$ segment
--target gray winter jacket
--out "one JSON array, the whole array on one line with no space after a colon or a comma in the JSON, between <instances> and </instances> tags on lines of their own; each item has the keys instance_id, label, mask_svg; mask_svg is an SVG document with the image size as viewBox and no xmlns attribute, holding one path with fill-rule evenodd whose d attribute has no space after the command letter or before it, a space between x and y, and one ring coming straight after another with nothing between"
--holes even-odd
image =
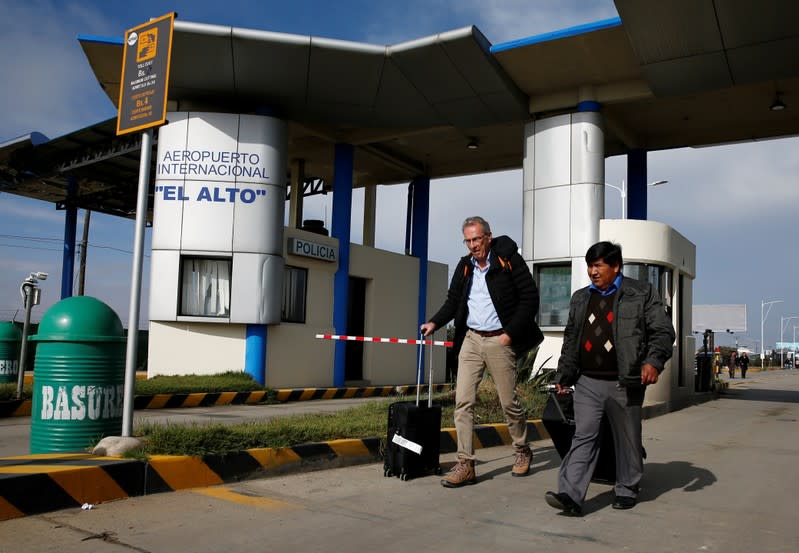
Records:
<instances>
[{"instance_id":1,"label":"gray winter jacket","mask_svg":"<svg viewBox=\"0 0 799 553\"><path fill-rule=\"evenodd\" d=\"M618 366L619 380L623 385L641 385L641 365L652 364L659 373L663 371L666 361L672 356L675 331L660 299L651 284L624 277L619 290L614 294L612 330ZM572 386L580 376L579 358L580 346L583 342L582 330L591 291L586 286L573 294L555 381L565 386Z\"/></svg>"}]
</instances>

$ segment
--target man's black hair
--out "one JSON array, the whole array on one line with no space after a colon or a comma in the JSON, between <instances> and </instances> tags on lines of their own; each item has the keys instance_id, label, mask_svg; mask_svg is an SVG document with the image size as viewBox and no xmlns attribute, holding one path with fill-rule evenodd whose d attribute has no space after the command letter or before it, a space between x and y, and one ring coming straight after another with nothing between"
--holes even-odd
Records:
<instances>
[{"instance_id":1,"label":"man's black hair","mask_svg":"<svg viewBox=\"0 0 799 553\"><path fill-rule=\"evenodd\" d=\"M623 265L622 250L621 245L607 241L602 241L591 246L587 251L585 257L586 264L590 264L598 260L603 259L606 264L613 266L619 265L620 269Z\"/></svg>"}]
</instances>

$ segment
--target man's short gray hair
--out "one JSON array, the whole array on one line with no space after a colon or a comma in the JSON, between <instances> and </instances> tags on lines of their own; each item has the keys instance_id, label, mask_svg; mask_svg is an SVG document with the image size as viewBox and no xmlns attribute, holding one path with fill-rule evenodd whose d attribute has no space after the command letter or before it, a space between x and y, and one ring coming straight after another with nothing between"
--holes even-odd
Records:
<instances>
[{"instance_id":1,"label":"man's short gray hair","mask_svg":"<svg viewBox=\"0 0 799 553\"><path fill-rule=\"evenodd\" d=\"M465 220L462 226L462 232L468 226L477 225L481 226L485 234L490 234L491 232L490 225L486 220L479 216L473 216L465 219Z\"/></svg>"}]
</instances>

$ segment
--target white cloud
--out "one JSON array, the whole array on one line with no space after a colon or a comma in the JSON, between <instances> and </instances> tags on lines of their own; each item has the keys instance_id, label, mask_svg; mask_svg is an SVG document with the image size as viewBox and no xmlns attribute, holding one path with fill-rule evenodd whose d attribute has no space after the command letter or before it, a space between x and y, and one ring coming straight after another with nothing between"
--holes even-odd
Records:
<instances>
[{"instance_id":1,"label":"white cloud","mask_svg":"<svg viewBox=\"0 0 799 553\"><path fill-rule=\"evenodd\" d=\"M43 206L42 202L27 198L6 194L0 194L0 217L22 217L29 220L34 219L40 222L58 224L63 224L64 219L64 215L63 211L57 211L51 204L48 209L41 209Z\"/></svg>"},{"instance_id":2,"label":"white cloud","mask_svg":"<svg viewBox=\"0 0 799 553\"><path fill-rule=\"evenodd\" d=\"M590 23L617 16L616 9L611 0L588 2L584 0L562 0L555 2L544 0L496 0L492 1L480 0L462 0L451 3L455 11L472 17L480 22L478 26L493 44L555 31L581 24Z\"/></svg>"},{"instance_id":3,"label":"white cloud","mask_svg":"<svg viewBox=\"0 0 799 553\"><path fill-rule=\"evenodd\" d=\"M3 76L3 84L0 88L0 111L2 122L0 140L12 138L36 130L52 138L94 122L103 116L113 116L113 106L100 88L80 48L74 29L84 29L88 32L111 27L108 19L76 2L57 2L49 0L31 0L26 2L0 2L0 49L4 54L0 58L0 72Z\"/></svg>"},{"instance_id":4,"label":"white cloud","mask_svg":"<svg viewBox=\"0 0 799 553\"><path fill-rule=\"evenodd\" d=\"M618 15L612 0L563 0L556 2L548 0L409 0L404 2L393 2L380 5L374 18L370 20L362 31L362 39L373 44L389 45L435 34L470 25L476 25L493 44L559 30L579 24L590 23Z\"/></svg>"}]
</instances>

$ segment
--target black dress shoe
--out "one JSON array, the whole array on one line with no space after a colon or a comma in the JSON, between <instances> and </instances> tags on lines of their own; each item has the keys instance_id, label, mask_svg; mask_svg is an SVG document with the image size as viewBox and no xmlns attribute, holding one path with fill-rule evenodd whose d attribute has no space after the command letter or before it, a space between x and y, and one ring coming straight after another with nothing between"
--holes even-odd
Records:
<instances>
[{"instance_id":1,"label":"black dress shoe","mask_svg":"<svg viewBox=\"0 0 799 553\"><path fill-rule=\"evenodd\" d=\"M621 496L616 496L611 508L615 509L624 510L633 508L637 503L637 499L633 497Z\"/></svg>"},{"instance_id":2,"label":"black dress shoe","mask_svg":"<svg viewBox=\"0 0 799 553\"><path fill-rule=\"evenodd\" d=\"M560 509L564 515L578 517L582 516L582 509L567 493L556 493L548 490L545 495L545 499L548 505L556 509Z\"/></svg>"}]
</instances>

